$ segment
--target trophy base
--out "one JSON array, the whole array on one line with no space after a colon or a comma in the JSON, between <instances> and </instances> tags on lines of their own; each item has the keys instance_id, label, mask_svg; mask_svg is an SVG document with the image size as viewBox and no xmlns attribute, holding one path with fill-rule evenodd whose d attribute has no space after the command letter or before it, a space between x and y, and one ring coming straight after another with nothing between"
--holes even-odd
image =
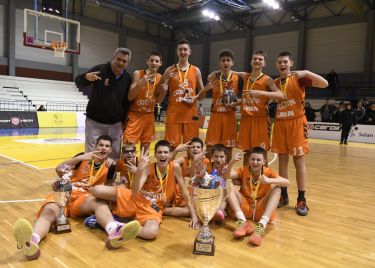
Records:
<instances>
[{"instance_id":1,"label":"trophy base","mask_svg":"<svg viewBox=\"0 0 375 268\"><path fill-rule=\"evenodd\" d=\"M214 242L215 238L213 236L213 240L208 242L201 242L197 240L194 241L194 245L193 254L203 255L214 256L215 251L215 247Z\"/></svg>"},{"instance_id":2,"label":"trophy base","mask_svg":"<svg viewBox=\"0 0 375 268\"><path fill-rule=\"evenodd\" d=\"M72 231L71 229L71 225L68 223L64 223L66 224L55 224L53 228L53 232L56 234L67 233Z\"/></svg>"}]
</instances>

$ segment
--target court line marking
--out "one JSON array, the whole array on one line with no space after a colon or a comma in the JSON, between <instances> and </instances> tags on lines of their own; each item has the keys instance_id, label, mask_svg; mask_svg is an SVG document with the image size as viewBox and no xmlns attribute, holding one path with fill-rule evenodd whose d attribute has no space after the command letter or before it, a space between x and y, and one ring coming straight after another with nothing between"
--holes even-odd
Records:
<instances>
[{"instance_id":1,"label":"court line marking","mask_svg":"<svg viewBox=\"0 0 375 268\"><path fill-rule=\"evenodd\" d=\"M11 241L7 238L7 237L0 233L0 237L1 236L6 240L9 242Z\"/></svg>"},{"instance_id":2,"label":"court line marking","mask_svg":"<svg viewBox=\"0 0 375 268\"><path fill-rule=\"evenodd\" d=\"M36 202L45 201L45 199L30 199L28 200L0 200L0 204L3 203L16 203L31 202Z\"/></svg>"},{"instance_id":3,"label":"court line marking","mask_svg":"<svg viewBox=\"0 0 375 268\"><path fill-rule=\"evenodd\" d=\"M273 159L267 164L270 165L275 162L278 156L278 153L273 153L274 155Z\"/></svg>"},{"instance_id":4,"label":"court line marking","mask_svg":"<svg viewBox=\"0 0 375 268\"><path fill-rule=\"evenodd\" d=\"M63 266L67 268L70 268L66 265L60 260L56 257L53 258Z\"/></svg>"},{"instance_id":5,"label":"court line marking","mask_svg":"<svg viewBox=\"0 0 375 268\"><path fill-rule=\"evenodd\" d=\"M13 225L6 220L2 220L11 227L13 228Z\"/></svg>"},{"instance_id":6,"label":"court line marking","mask_svg":"<svg viewBox=\"0 0 375 268\"><path fill-rule=\"evenodd\" d=\"M10 268L14 268L14 266L9 263L7 263Z\"/></svg>"},{"instance_id":7,"label":"court line marking","mask_svg":"<svg viewBox=\"0 0 375 268\"><path fill-rule=\"evenodd\" d=\"M1 154L0 155L1 156L5 158L7 158L16 162L17 163L23 164L29 167L36 169L41 169L37 167L27 163L20 161L8 156Z\"/></svg>"}]
</instances>

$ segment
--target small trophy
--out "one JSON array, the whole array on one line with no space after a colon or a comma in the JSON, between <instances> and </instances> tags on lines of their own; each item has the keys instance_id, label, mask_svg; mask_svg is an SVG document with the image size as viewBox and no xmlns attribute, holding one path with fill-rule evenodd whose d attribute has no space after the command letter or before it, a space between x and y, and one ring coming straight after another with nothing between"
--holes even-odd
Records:
<instances>
[{"instance_id":1,"label":"small trophy","mask_svg":"<svg viewBox=\"0 0 375 268\"><path fill-rule=\"evenodd\" d=\"M202 220L203 224L202 228L196 236L194 244L193 254L206 255L213 256L215 251L215 246L214 242L215 238L211 231L209 229L208 224L215 214L220 206L224 196L225 185L225 181L220 177L215 174L210 175L206 173L204 177L200 179L198 178L193 179L192 190L192 202L197 215Z\"/></svg>"},{"instance_id":2,"label":"small trophy","mask_svg":"<svg viewBox=\"0 0 375 268\"><path fill-rule=\"evenodd\" d=\"M189 103L189 104L193 103L192 96L191 98L189 89L185 89L184 92L184 97L182 98L182 102Z\"/></svg>"},{"instance_id":3,"label":"small trophy","mask_svg":"<svg viewBox=\"0 0 375 268\"><path fill-rule=\"evenodd\" d=\"M64 212L65 208L70 196L72 188L72 186L69 180L72 173L71 171L65 171L65 172L60 179L56 180L52 185L52 186L54 193L55 199L60 211L56 221L53 227L53 232L56 234L71 232L71 226Z\"/></svg>"},{"instance_id":4,"label":"small trophy","mask_svg":"<svg viewBox=\"0 0 375 268\"><path fill-rule=\"evenodd\" d=\"M237 102L237 97L234 91L233 87L231 87L232 83L230 84L228 83L224 90L223 95L222 101L225 107L229 107L230 106L234 103Z\"/></svg>"}]
</instances>

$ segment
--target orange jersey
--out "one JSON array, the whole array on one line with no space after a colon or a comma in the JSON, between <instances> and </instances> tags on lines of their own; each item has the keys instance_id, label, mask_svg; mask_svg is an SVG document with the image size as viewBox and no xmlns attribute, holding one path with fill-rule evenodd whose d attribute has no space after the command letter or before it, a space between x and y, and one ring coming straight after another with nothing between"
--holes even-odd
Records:
<instances>
[{"instance_id":1,"label":"orange jersey","mask_svg":"<svg viewBox=\"0 0 375 268\"><path fill-rule=\"evenodd\" d=\"M220 81L220 72L215 75L215 77L213 82L212 97L212 104L211 108L212 112L235 112L235 108L231 108L224 106L223 101L223 96L224 90L233 90L234 93L237 97L238 93L238 75L233 73L231 75L229 79ZM220 87L220 83L221 81L221 85Z\"/></svg>"},{"instance_id":2,"label":"orange jersey","mask_svg":"<svg viewBox=\"0 0 375 268\"><path fill-rule=\"evenodd\" d=\"M280 78L276 79L275 82L282 92L287 99L279 100L277 106L276 114L275 118L283 120L288 119L292 119L300 117L304 115L304 107L305 91L305 87L308 87L312 85L312 80L307 78L298 79L298 78L290 74L282 84Z\"/></svg>"},{"instance_id":3,"label":"orange jersey","mask_svg":"<svg viewBox=\"0 0 375 268\"><path fill-rule=\"evenodd\" d=\"M133 111L145 113L153 113L156 103L156 93L155 89L156 89L161 78L161 74L157 73L155 77L155 81L151 83L150 81L147 81L147 84L143 87L142 88L137 96L132 102L131 106L130 107L130 111ZM145 76L146 72L145 70L139 70L140 75L140 79L141 79Z\"/></svg>"},{"instance_id":4,"label":"orange jersey","mask_svg":"<svg viewBox=\"0 0 375 268\"><path fill-rule=\"evenodd\" d=\"M159 208L163 208L165 203L172 204L173 200L175 196L176 186L176 180L174 175L173 160L168 165L169 169L167 177L162 180L162 185L160 184L160 180L156 174L156 163L153 163L148 166L149 170L149 174L140 192L146 199L151 200L156 199L156 203Z\"/></svg>"},{"instance_id":5,"label":"orange jersey","mask_svg":"<svg viewBox=\"0 0 375 268\"><path fill-rule=\"evenodd\" d=\"M188 157L184 157L184 159L182 165L182 173L183 177L190 177L190 173L191 161ZM207 172L211 173L211 163L209 159L208 158L204 158L203 160L203 164L206 168Z\"/></svg>"},{"instance_id":6,"label":"orange jersey","mask_svg":"<svg viewBox=\"0 0 375 268\"><path fill-rule=\"evenodd\" d=\"M243 167L236 169L237 174L240 179L241 183L240 193L244 196L249 203L252 204L253 200L251 196L251 190L250 183L252 183L252 179L250 175L250 172L248 167ZM256 201L264 197L271 189L271 184L262 184L262 182L259 186L256 197ZM277 178L278 174L269 168L265 167L263 167L263 174L268 177L271 178ZM253 192L254 192L256 188L256 185L252 184Z\"/></svg>"},{"instance_id":7,"label":"orange jersey","mask_svg":"<svg viewBox=\"0 0 375 268\"><path fill-rule=\"evenodd\" d=\"M122 159L121 159L116 162L116 172L120 172L121 183L123 183L124 184L126 188L131 189L133 180L134 178L134 174L129 171L127 166L124 164L126 164L124 160ZM136 167L138 164L138 158L136 158ZM121 180L124 178L124 181Z\"/></svg>"},{"instance_id":8,"label":"orange jersey","mask_svg":"<svg viewBox=\"0 0 375 268\"><path fill-rule=\"evenodd\" d=\"M268 112L267 103L269 100L269 98L264 96L255 97L251 97L248 92L248 90L252 90L269 91L267 85L267 81L271 78L263 73L258 79L256 79L253 83L250 79L251 73L247 73L244 78L244 84L243 89L244 91L242 95L241 104L241 115L248 116L255 116L264 117L268 116Z\"/></svg>"},{"instance_id":9,"label":"orange jersey","mask_svg":"<svg viewBox=\"0 0 375 268\"><path fill-rule=\"evenodd\" d=\"M169 101L166 118L166 123L194 123L197 121L192 118L198 116L197 108L195 103L187 103L183 102L183 98L187 95L191 97L196 96L197 79L196 81L197 66L189 65L191 66L187 69L187 73L185 81L180 81L180 77L178 74L175 76L170 78L169 83ZM185 76L185 72L181 72L181 77L184 78Z\"/></svg>"},{"instance_id":10,"label":"orange jersey","mask_svg":"<svg viewBox=\"0 0 375 268\"><path fill-rule=\"evenodd\" d=\"M79 166L78 168L73 171L73 174L70 180L72 184L73 190L75 190L83 192L87 192L89 187L102 184L107 180L108 168L104 162L97 170L93 169L92 180L91 185L90 182L91 161L83 160Z\"/></svg>"}]
</instances>

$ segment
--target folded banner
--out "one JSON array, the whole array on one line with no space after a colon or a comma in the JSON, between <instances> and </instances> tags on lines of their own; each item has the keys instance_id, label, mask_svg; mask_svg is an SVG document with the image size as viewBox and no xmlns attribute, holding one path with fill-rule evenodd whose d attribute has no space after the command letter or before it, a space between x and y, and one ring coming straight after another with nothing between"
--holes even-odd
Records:
<instances>
[{"instance_id":1,"label":"folded banner","mask_svg":"<svg viewBox=\"0 0 375 268\"><path fill-rule=\"evenodd\" d=\"M25 128L39 128L37 114L36 112L9 111L0 111L0 129L4 129Z\"/></svg>"}]
</instances>

